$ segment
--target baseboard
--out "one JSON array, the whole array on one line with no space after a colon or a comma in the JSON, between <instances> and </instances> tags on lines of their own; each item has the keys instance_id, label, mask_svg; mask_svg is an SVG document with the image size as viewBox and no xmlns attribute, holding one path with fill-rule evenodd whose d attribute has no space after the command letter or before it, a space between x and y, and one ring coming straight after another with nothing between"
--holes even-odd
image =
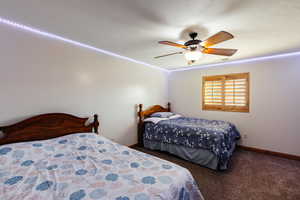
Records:
<instances>
[{"instance_id":1,"label":"baseboard","mask_svg":"<svg viewBox=\"0 0 300 200\"><path fill-rule=\"evenodd\" d=\"M238 149L239 148L250 151L261 153L267 154L269 155L281 157L294 160L300 161L300 156L294 155L283 153L273 151L262 149L257 148L253 147L244 146L242 145L238 145Z\"/></svg>"},{"instance_id":2,"label":"baseboard","mask_svg":"<svg viewBox=\"0 0 300 200\"><path fill-rule=\"evenodd\" d=\"M127 147L131 148L138 147L140 145L136 144L134 144Z\"/></svg>"},{"instance_id":3,"label":"baseboard","mask_svg":"<svg viewBox=\"0 0 300 200\"><path fill-rule=\"evenodd\" d=\"M300 156L289 154L278 152L262 149L257 148L253 147L244 146L242 145L238 145L238 149L239 148L246 150L255 152L262 153L274 156L290 159L300 161ZM131 148L139 147L139 144L134 144L127 147Z\"/></svg>"}]
</instances>

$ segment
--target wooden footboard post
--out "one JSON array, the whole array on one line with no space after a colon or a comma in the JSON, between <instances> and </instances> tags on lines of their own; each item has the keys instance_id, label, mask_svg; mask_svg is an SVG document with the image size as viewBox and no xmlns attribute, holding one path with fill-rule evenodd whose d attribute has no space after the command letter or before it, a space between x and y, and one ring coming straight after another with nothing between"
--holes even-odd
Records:
<instances>
[{"instance_id":1,"label":"wooden footboard post","mask_svg":"<svg viewBox=\"0 0 300 200\"><path fill-rule=\"evenodd\" d=\"M138 130L138 146L143 146L143 131L144 133L143 128L144 130L143 118L142 114L143 110L143 104L139 104L139 108L138 115L139 119L138 124L138 128L137 126Z\"/></svg>"},{"instance_id":2,"label":"wooden footboard post","mask_svg":"<svg viewBox=\"0 0 300 200\"><path fill-rule=\"evenodd\" d=\"M171 103L169 101L167 105L168 112L171 112Z\"/></svg>"}]
</instances>

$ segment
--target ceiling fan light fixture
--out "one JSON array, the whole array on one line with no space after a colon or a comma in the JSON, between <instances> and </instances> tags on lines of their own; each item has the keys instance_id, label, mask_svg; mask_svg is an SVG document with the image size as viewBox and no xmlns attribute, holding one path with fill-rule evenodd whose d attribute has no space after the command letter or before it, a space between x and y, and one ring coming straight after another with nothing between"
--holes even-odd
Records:
<instances>
[{"instance_id":1,"label":"ceiling fan light fixture","mask_svg":"<svg viewBox=\"0 0 300 200\"><path fill-rule=\"evenodd\" d=\"M185 52L184 55L186 60L193 63L193 62L197 61L202 57L202 53L201 52L196 50L194 51L189 50Z\"/></svg>"}]
</instances>

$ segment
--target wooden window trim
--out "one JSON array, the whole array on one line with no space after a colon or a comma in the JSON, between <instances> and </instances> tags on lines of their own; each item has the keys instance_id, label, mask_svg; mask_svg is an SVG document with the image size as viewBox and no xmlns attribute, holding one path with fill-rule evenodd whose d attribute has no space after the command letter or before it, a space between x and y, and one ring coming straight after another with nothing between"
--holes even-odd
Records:
<instances>
[{"instance_id":1,"label":"wooden window trim","mask_svg":"<svg viewBox=\"0 0 300 200\"><path fill-rule=\"evenodd\" d=\"M236 73L234 74L230 74L211 76L203 76L202 79L202 110L215 111L235 112L249 112L250 110L250 73ZM224 88L225 86L225 80L229 80L227 79L246 79L246 95L245 99L246 101L246 105L244 106L231 106L225 105L225 92ZM222 90L222 105L209 105L205 104L205 82L208 81L219 81L217 80L222 80L223 82L221 92Z\"/></svg>"}]
</instances>

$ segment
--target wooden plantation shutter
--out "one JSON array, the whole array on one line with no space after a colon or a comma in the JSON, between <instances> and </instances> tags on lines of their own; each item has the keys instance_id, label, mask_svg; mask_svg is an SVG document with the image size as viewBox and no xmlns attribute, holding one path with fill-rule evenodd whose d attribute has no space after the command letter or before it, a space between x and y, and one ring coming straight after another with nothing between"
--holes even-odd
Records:
<instances>
[{"instance_id":1,"label":"wooden plantation shutter","mask_svg":"<svg viewBox=\"0 0 300 200\"><path fill-rule=\"evenodd\" d=\"M203 82L202 98L203 107L202 105L203 110L219 110L223 111L244 112L249 112L249 73L242 73L240 74L234 74L213 76L209 76L203 77Z\"/></svg>"},{"instance_id":2,"label":"wooden plantation shutter","mask_svg":"<svg viewBox=\"0 0 300 200\"><path fill-rule=\"evenodd\" d=\"M219 77L215 76L217 77L205 77L205 81L203 82L204 86L203 91L204 89L203 101L206 108L211 109L213 108L217 110L221 110L223 106L223 77Z\"/></svg>"}]
</instances>

